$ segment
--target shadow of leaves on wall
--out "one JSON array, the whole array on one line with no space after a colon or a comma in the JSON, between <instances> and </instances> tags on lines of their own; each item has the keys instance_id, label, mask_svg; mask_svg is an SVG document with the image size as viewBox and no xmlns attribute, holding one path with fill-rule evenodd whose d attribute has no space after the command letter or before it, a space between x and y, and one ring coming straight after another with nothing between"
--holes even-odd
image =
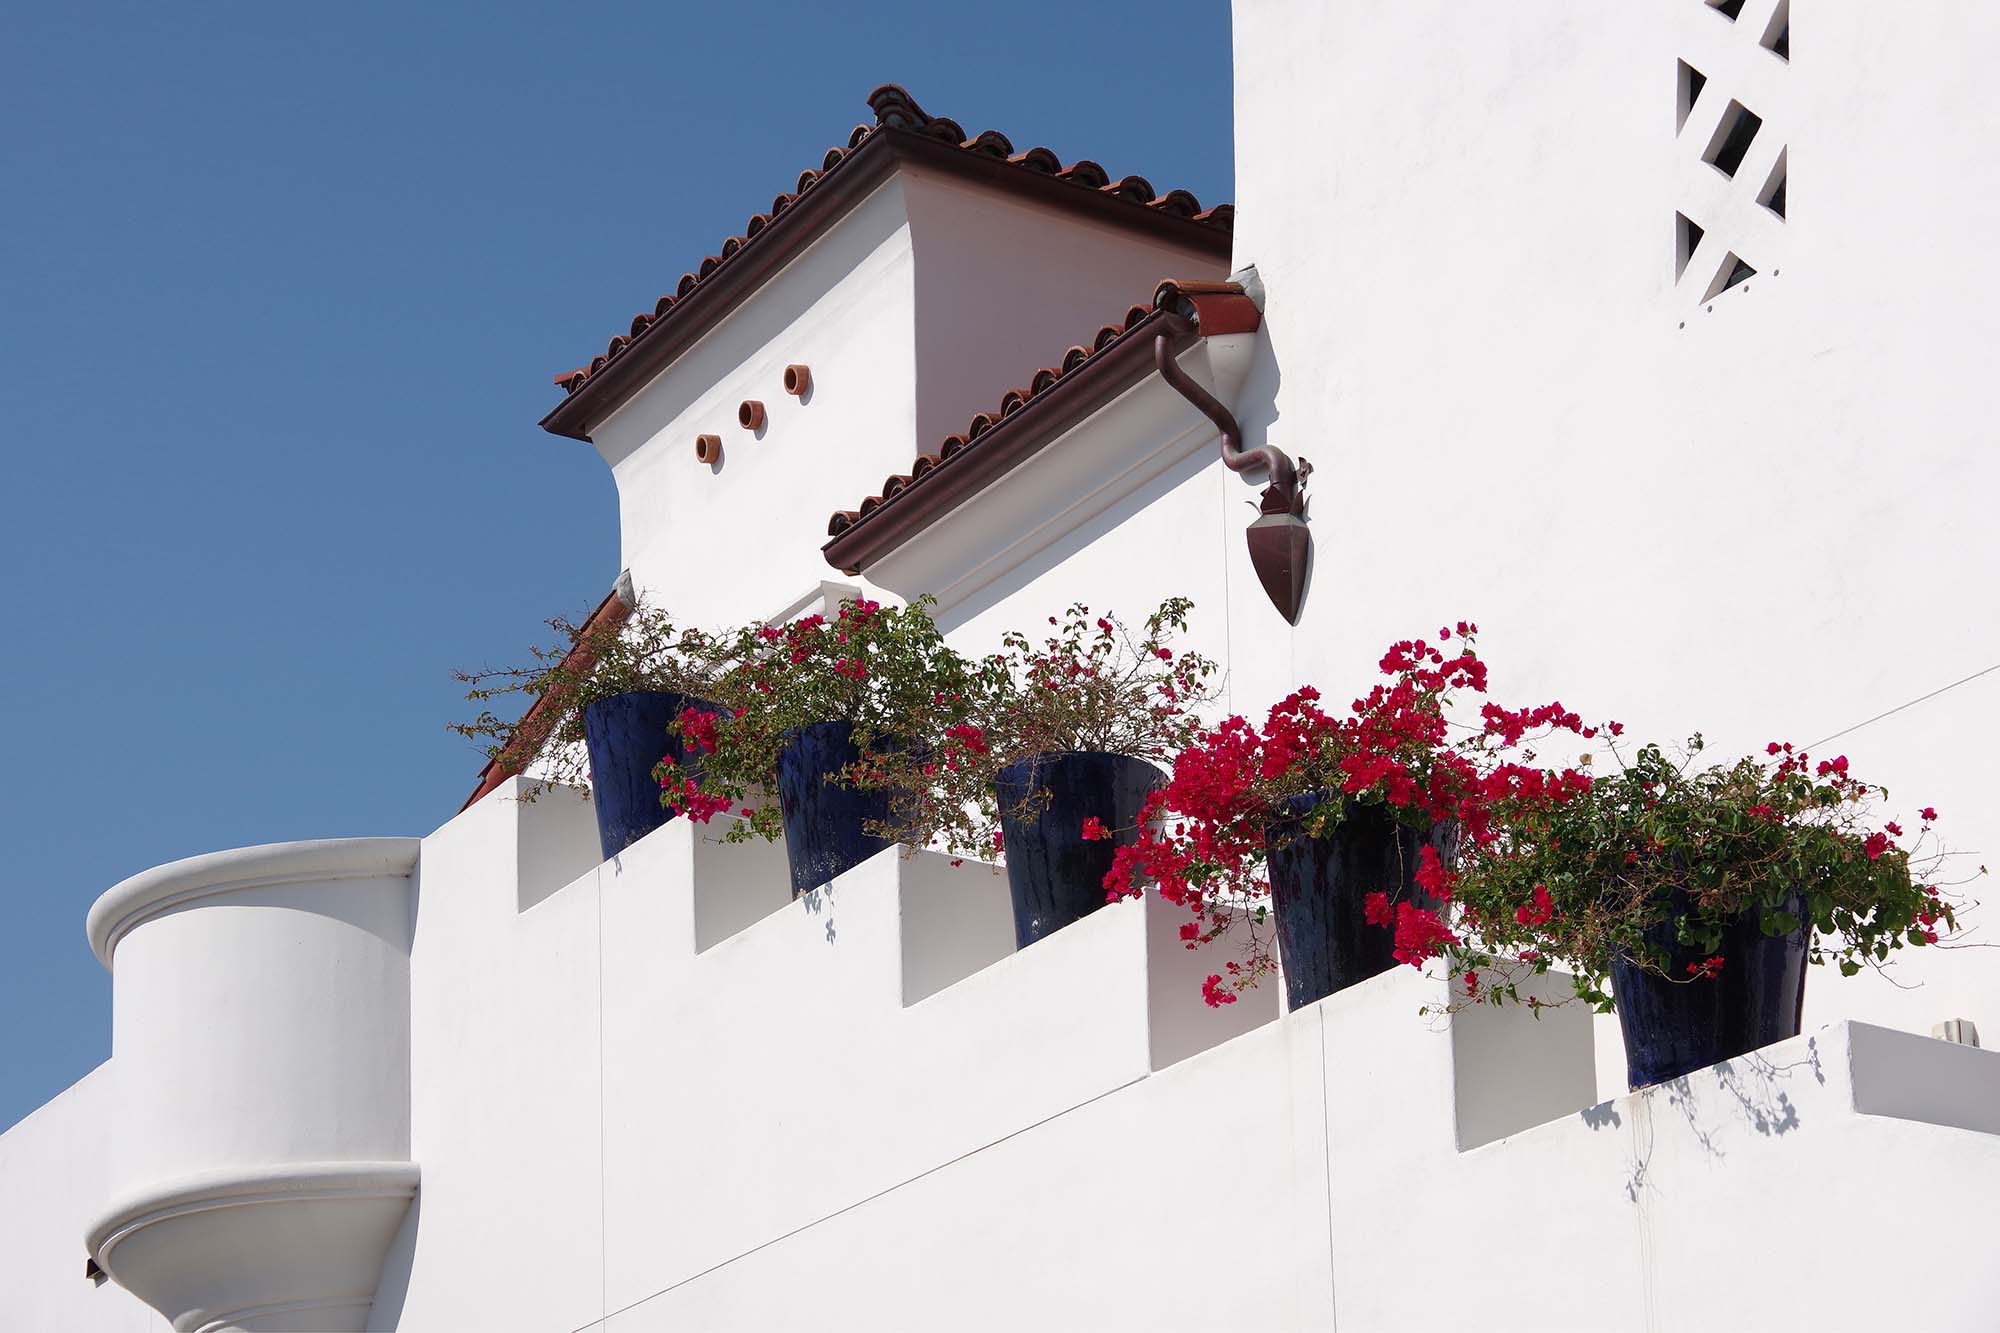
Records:
<instances>
[{"instance_id":1,"label":"shadow of leaves on wall","mask_svg":"<svg viewBox=\"0 0 2000 1333\"><path fill-rule=\"evenodd\" d=\"M832 915L833 901L832 885L825 885L806 892L802 897L804 908L809 915L823 917L824 936L827 944L833 944L836 939L835 923Z\"/></svg>"},{"instance_id":2,"label":"shadow of leaves on wall","mask_svg":"<svg viewBox=\"0 0 2000 1333\"><path fill-rule=\"evenodd\" d=\"M1821 1087L1827 1082L1817 1038L1809 1038L1802 1058L1779 1065L1760 1052L1724 1061L1708 1069L1662 1084L1635 1105L1632 1153L1623 1191L1634 1204L1649 1187L1648 1174L1656 1141L1652 1110L1664 1098L1701 1152L1714 1162L1725 1159L1728 1134L1738 1125L1762 1137L1779 1137L1798 1131L1804 1122L1787 1086L1795 1078L1808 1075ZM1596 1130L1621 1125L1613 1102L1582 1112L1584 1122Z\"/></svg>"}]
</instances>

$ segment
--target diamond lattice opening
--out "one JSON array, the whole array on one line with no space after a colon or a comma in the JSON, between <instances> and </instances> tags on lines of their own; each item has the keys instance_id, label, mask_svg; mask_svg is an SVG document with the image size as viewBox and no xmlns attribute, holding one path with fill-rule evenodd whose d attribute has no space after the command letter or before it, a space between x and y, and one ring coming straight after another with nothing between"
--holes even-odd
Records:
<instances>
[{"instance_id":1,"label":"diamond lattice opening","mask_svg":"<svg viewBox=\"0 0 2000 1333\"><path fill-rule=\"evenodd\" d=\"M1686 121L1707 81L1705 75L1682 59L1677 62L1677 132L1685 126Z\"/></svg>"},{"instance_id":2,"label":"diamond lattice opening","mask_svg":"<svg viewBox=\"0 0 2000 1333\"><path fill-rule=\"evenodd\" d=\"M1771 172L1757 195L1757 202L1781 218L1786 217L1786 188L1788 147L1780 152Z\"/></svg>"},{"instance_id":3,"label":"diamond lattice opening","mask_svg":"<svg viewBox=\"0 0 2000 1333\"><path fill-rule=\"evenodd\" d=\"M1789 62L1789 0L1780 0L1760 40L1760 45Z\"/></svg>"},{"instance_id":4,"label":"diamond lattice opening","mask_svg":"<svg viewBox=\"0 0 2000 1333\"><path fill-rule=\"evenodd\" d=\"M1732 178L1740 167L1762 125L1762 119L1732 98L1703 156L1703 160Z\"/></svg>"},{"instance_id":5,"label":"diamond lattice opening","mask_svg":"<svg viewBox=\"0 0 2000 1333\"><path fill-rule=\"evenodd\" d=\"M1683 214L1677 212L1675 225L1676 247L1675 277L1677 281L1683 276L1690 260L1705 233L1703 228Z\"/></svg>"},{"instance_id":6,"label":"diamond lattice opening","mask_svg":"<svg viewBox=\"0 0 2000 1333\"><path fill-rule=\"evenodd\" d=\"M1756 275L1756 270L1732 252L1726 254L1702 300L1707 301L1712 300L1730 288L1746 281Z\"/></svg>"}]
</instances>

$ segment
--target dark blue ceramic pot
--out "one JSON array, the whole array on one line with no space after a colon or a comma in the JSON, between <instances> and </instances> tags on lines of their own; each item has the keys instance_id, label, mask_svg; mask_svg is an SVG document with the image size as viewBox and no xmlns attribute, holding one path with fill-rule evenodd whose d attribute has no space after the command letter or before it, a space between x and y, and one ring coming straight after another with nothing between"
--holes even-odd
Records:
<instances>
[{"instance_id":1,"label":"dark blue ceramic pot","mask_svg":"<svg viewBox=\"0 0 2000 1333\"><path fill-rule=\"evenodd\" d=\"M1164 781L1164 775L1149 762L1128 756L1101 752L1055 752L1036 755L1001 769L995 782L1018 946L1023 948L1102 907L1107 901L1103 878L1110 871L1116 847L1136 840L1139 814L1148 796ZM1113 833L1109 839L1086 840L1081 834L1085 820L1094 817Z\"/></svg>"},{"instance_id":2,"label":"dark blue ceramic pot","mask_svg":"<svg viewBox=\"0 0 2000 1333\"><path fill-rule=\"evenodd\" d=\"M1687 969L1701 964L1708 955L1675 942L1675 919L1685 911L1685 899L1677 893L1668 917L1647 931L1646 943L1666 953L1665 977L1623 958L1613 959L1612 985L1627 1057L1629 1087L1635 1090L1679 1077L1799 1034L1810 936L1803 895L1793 894L1783 908L1802 921L1800 928L1781 936L1764 935L1754 910L1726 927L1718 953L1724 960L1718 976L1695 979Z\"/></svg>"},{"instance_id":3,"label":"dark blue ceramic pot","mask_svg":"<svg viewBox=\"0 0 2000 1333\"><path fill-rule=\"evenodd\" d=\"M893 803L890 792L857 790L832 779L862 755L853 738L854 724L845 721L820 723L788 731L778 757L776 777L794 897L826 884L894 842L865 831L869 821L888 821Z\"/></svg>"},{"instance_id":4,"label":"dark blue ceramic pot","mask_svg":"<svg viewBox=\"0 0 2000 1333\"><path fill-rule=\"evenodd\" d=\"M1395 900L1435 906L1414 884L1421 849L1429 843L1448 856L1454 831L1448 824L1421 831L1398 822L1385 806L1350 803L1342 821L1323 837L1306 837L1301 819L1329 797L1320 792L1291 797L1285 814L1267 825L1265 837L1278 940L1289 1008L1296 1010L1395 967L1393 930L1367 923L1364 912L1366 894L1380 891Z\"/></svg>"},{"instance_id":5,"label":"dark blue ceramic pot","mask_svg":"<svg viewBox=\"0 0 2000 1333\"><path fill-rule=\"evenodd\" d=\"M586 705L584 715L594 805L603 856L608 859L673 818L676 812L661 806L659 783L652 772L663 757L671 755L679 765L685 758L683 742L668 729L687 707L713 713L721 711L714 703L675 692L633 691L608 696Z\"/></svg>"}]
</instances>

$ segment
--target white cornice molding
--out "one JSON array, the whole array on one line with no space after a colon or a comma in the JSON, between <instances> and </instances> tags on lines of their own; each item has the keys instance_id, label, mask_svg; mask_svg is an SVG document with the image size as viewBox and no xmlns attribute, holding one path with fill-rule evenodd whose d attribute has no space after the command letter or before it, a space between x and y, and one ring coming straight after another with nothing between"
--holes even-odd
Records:
<instances>
[{"instance_id":1,"label":"white cornice molding","mask_svg":"<svg viewBox=\"0 0 2000 1333\"><path fill-rule=\"evenodd\" d=\"M313 840L259 845L208 853L158 866L124 880L97 898L87 917L87 932L94 954L107 969L112 967L116 945L131 929L150 916L201 899L278 885L408 877L416 866L422 839L406 837Z\"/></svg>"},{"instance_id":2,"label":"white cornice molding","mask_svg":"<svg viewBox=\"0 0 2000 1333\"><path fill-rule=\"evenodd\" d=\"M869 567L866 576L878 586L905 596L930 591L942 615L1202 450L1215 446L1216 429L1156 374L1150 372L1122 394ZM1200 338L1176 358L1182 369L1225 403L1235 399L1247 377L1255 354L1257 334L1245 333Z\"/></svg>"},{"instance_id":3,"label":"white cornice molding","mask_svg":"<svg viewBox=\"0 0 2000 1333\"><path fill-rule=\"evenodd\" d=\"M419 1167L406 1161L304 1162L209 1172L139 1191L114 1204L86 1233L88 1252L114 1280L168 1318L177 1333L200 1333L239 1326L252 1316L313 1312L325 1315L313 1327L361 1329L365 1324L381 1264L419 1184Z\"/></svg>"}]
</instances>

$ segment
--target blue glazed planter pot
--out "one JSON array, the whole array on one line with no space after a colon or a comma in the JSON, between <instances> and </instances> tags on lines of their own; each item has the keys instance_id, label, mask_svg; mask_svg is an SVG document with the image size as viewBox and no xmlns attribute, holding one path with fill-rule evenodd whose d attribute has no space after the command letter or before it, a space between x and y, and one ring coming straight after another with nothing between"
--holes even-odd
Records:
<instances>
[{"instance_id":1,"label":"blue glazed planter pot","mask_svg":"<svg viewBox=\"0 0 2000 1333\"><path fill-rule=\"evenodd\" d=\"M1291 797L1286 814L1268 824L1265 835L1276 925L1289 1009L1296 1010L1395 967L1393 931L1367 922L1363 911L1366 894L1379 891L1424 906L1436 906L1413 882L1421 850L1427 843L1447 854L1453 830L1441 824L1426 832L1403 825L1380 805L1350 805L1343 821L1324 837L1306 837L1301 828L1301 818L1327 798L1321 793Z\"/></svg>"},{"instance_id":2,"label":"blue glazed planter pot","mask_svg":"<svg viewBox=\"0 0 2000 1333\"><path fill-rule=\"evenodd\" d=\"M815 724L788 732L779 754L776 775L794 898L821 886L894 843L864 831L869 821L886 821L891 815L891 793L856 790L831 779L862 756L853 739L853 724L844 721Z\"/></svg>"},{"instance_id":3,"label":"blue glazed planter pot","mask_svg":"<svg viewBox=\"0 0 2000 1333\"><path fill-rule=\"evenodd\" d=\"M1104 876L1110 871L1116 847L1135 840L1140 809L1165 776L1149 762L1128 756L1098 752L1055 752L1036 755L1001 769L995 781L1018 947L1024 948L1105 905ZM1085 840L1081 832L1085 820L1094 816L1114 833L1110 839Z\"/></svg>"},{"instance_id":4,"label":"blue glazed planter pot","mask_svg":"<svg viewBox=\"0 0 2000 1333\"><path fill-rule=\"evenodd\" d=\"M663 756L671 755L678 764L684 761L683 742L668 730L683 710L690 707L712 713L719 712L717 704L675 692L634 691L609 696L586 705L584 715L594 805L603 857L609 859L674 817L676 812L661 806L659 782L652 773Z\"/></svg>"},{"instance_id":5,"label":"blue glazed planter pot","mask_svg":"<svg viewBox=\"0 0 2000 1333\"><path fill-rule=\"evenodd\" d=\"M1648 943L1667 952L1665 978L1620 957L1612 963L1612 986L1627 1056L1628 1086L1634 1090L1671 1080L1793 1036L1800 1031L1810 931L1809 924L1780 937L1764 935L1753 911L1726 928L1719 953L1725 960L1717 977L1692 979L1687 966L1704 962L1704 956L1676 944L1674 922L1684 903L1677 900L1673 914L1646 933ZM1793 895L1784 909L1804 920L1803 895Z\"/></svg>"}]
</instances>

